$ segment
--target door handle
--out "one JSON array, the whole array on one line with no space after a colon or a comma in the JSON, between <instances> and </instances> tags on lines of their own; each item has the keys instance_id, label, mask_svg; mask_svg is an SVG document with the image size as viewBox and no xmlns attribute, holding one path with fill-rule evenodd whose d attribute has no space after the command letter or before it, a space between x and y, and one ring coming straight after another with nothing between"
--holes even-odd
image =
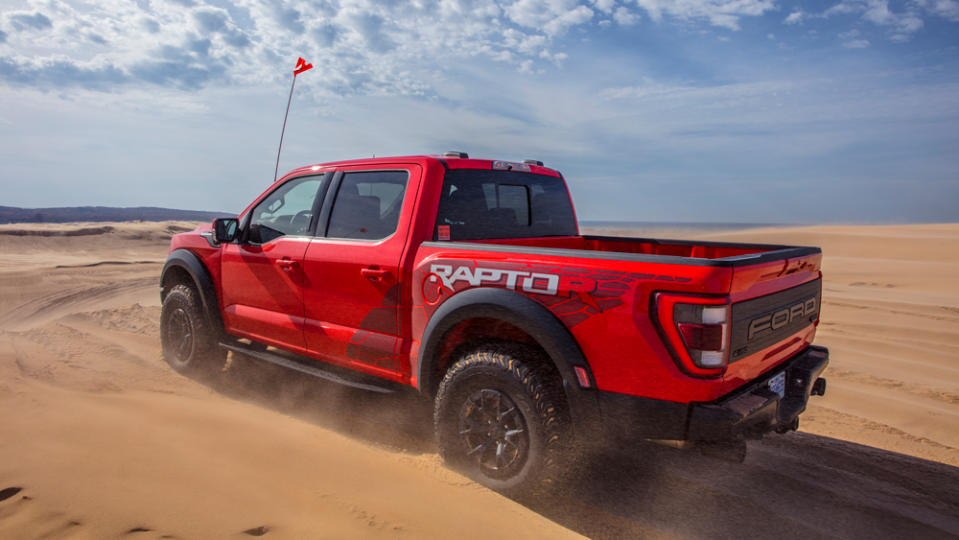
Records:
<instances>
[{"instance_id":1,"label":"door handle","mask_svg":"<svg viewBox=\"0 0 959 540\"><path fill-rule=\"evenodd\" d=\"M276 264L282 269L286 271L291 271L295 269L297 265L297 262L293 260L284 258L285 259L280 259L276 261Z\"/></svg>"},{"instance_id":2,"label":"door handle","mask_svg":"<svg viewBox=\"0 0 959 540\"><path fill-rule=\"evenodd\" d=\"M360 271L363 276L368 279L375 282L379 282L384 281L389 277L389 273L387 270L376 268L362 268Z\"/></svg>"}]
</instances>

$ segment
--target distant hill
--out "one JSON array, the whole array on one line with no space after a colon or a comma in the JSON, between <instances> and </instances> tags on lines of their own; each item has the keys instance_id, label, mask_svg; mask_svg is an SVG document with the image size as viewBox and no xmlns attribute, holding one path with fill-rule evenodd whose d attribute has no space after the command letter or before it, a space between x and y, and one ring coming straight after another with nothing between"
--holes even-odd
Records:
<instances>
[{"instance_id":1,"label":"distant hill","mask_svg":"<svg viewBox=\"0 0 959 540\"><path fill-rule=\"evenodd\" d=\"M211 221L218 217L236 217L233 215L221 212L181 210L155 207L109 207L95 206L73 207L39 208L25 208L0 206L0 224L29 222L52 223L77 222L134 221Z\"/></svg>"}]
</instances>

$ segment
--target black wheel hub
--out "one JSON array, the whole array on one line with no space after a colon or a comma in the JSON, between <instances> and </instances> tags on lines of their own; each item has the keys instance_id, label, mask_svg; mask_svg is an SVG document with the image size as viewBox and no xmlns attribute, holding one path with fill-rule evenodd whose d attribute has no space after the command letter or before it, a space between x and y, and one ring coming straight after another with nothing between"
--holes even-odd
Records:
<instances>
[{"instance_id":1,"label":"black wheel hub","mask_svg":"<svg viewBox=\"0 0 959 540\"><path fill-rule=\"evenodd\" d=\"M194 333L192 320L183 308L177 308L171 312L166 324L166 344L173 353L174 358L179 362L184 363L188 362L192 354L194 343Z\"/></svg>"},{"instance_id":2,"label":"black wheel hub","mask_svg":"<svg viewBox=\"0 0 959 540\"><path fill-rule=\"evenodd\" d=\"M511 476L521 469L526 462L529 446L529 436L525 420L516 405L506 394L492 389L482 389L473 392L462 406L459 417L459 434L465 444L467 456L475 460L484 474L496 478L505 478Z\"/></svg>"}]
</instances>

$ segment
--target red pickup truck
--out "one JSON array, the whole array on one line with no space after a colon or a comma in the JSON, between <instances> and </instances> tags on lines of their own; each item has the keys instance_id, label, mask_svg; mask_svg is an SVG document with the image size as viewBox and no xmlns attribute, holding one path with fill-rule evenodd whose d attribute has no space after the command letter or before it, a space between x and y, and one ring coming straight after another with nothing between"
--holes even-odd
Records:
<instances>
[{"instance_id":1,"label":"red pickup truck","mask_svg":"<svg viewBox=\"0 0 959 540\"><path fill-rule=\"evenodd\" d=\"M810 395L823 395L828 351L812 344L818 322L821 293L821 250L808 247L680 241L581 235L563 176L537 161L512 162L470 158L463 152L441 155L365 159L300 167L273 184L241 214L174 237L161 280L162 314L161 329L164 357L175 370L197 376L221 368L228 350L374 393L411 390L433 401L436 441L445 460L490 487L507 492L527 492L549 487L569 469L574 449L652 439L732 446L745 452L744 439L795 429Z\"/></svg>"}]
</instances>

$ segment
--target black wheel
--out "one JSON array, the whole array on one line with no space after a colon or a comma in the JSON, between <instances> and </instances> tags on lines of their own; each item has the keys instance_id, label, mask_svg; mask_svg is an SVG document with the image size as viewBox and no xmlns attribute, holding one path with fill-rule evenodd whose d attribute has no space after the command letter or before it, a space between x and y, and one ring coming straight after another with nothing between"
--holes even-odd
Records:
<instances>
[{"instance_id":1,"label":"black wheel","mask_svg":"<svg viewBox=\"0 0 959 540\"><path fill-rule=\"evenodd\" d=\"M166 362L178 372L192 376L208 375L221 368L225 360L226 352L217 346L216 335L208 321L196 292L192 288L181 284L173 287L165 297L162 306L160 330L163 355Z\"/></svg>"},{"instance_id":2,"label":"black wheel","mask_svg":"<svg viewBox=\"0 0 959 540\"><path fill-rule=\"evenodd\" d=\"M434 406L434 426L441 455L449 465L462 471L484 485L510 495L534 494L551 489L564 476L570 433L564 399L559 382L548 372L529 363L535 353L528 348L517 344L501 344L495 343L482 346L464 355L449 369L439 387Z\"/></svg>"}]
</instances>

